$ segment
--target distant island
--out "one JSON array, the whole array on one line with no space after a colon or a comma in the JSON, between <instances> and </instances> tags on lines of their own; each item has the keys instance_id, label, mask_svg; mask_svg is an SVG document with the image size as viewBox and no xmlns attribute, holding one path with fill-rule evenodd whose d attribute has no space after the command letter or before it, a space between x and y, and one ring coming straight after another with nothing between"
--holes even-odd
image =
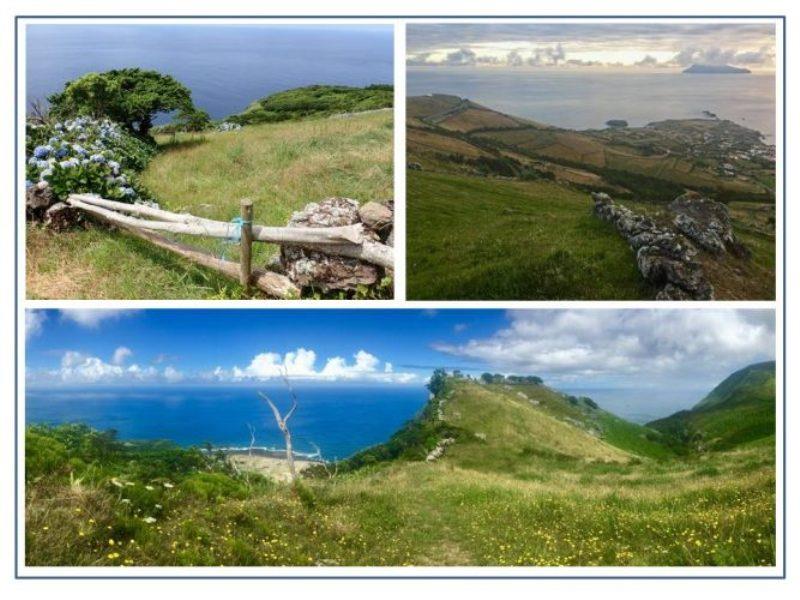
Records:
<instances>
[{"instance_id":1,"label":"distant island","mask_svg":"<svg viewBox=\"0 0 800 600\"><path fill-rule=\"evenodd\" d=\"M682 71L685 74L748 74L752 72L748 69L730 66L731 65L718 65L694 64Z\"/></svg>"},{"instance_id":2,"label":"distant island","mask_svg":"<svg viewBox=\"0 0 800 600\"><path fill-rule=\"evenodd\" d=\"M606 122L606 126L610 127L621 128L628 127L629 123L625 120L619 119L611 119Z\"/></svg>"}]
</instances>

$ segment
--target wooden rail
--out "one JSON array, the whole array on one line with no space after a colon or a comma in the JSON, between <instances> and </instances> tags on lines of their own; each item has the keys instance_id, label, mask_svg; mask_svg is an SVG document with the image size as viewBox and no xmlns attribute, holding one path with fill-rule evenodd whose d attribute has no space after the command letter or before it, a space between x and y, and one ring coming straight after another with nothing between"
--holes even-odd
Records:
<instances>
[{"instance_id":1,"label":"wooden rail","mask_svg":"<svg viewBox=\"0 0 800 600\"><path fill-rule=\"evenodd\" d=\"M223 222L181 213L176 213L144 205L119 202L85 194L71 194L66 201L68 205L100 218L158 246L176 253L196 263L238 280L248 294L251 287L256 287L271 296L280 298L299 297L300 289L284 275L263 270L252 270L252 242L261 242L302 247L323 253L354 258L393 270L393 248L366 238L362 224L330 228L267 227L253 224L254 208L251 200L241 200L240 217L236 222ZM240 260L239 264L216 257L206 252L169 239L157 233L161 232L240 240Z\"/></svg>"}]
</instances>

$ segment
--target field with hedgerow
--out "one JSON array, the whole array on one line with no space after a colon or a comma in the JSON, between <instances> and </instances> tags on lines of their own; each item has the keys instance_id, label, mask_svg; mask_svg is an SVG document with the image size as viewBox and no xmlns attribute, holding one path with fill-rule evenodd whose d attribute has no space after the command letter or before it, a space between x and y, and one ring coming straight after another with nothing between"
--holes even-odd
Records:
<instances>
[{"instance_id":1,"label":"field with hedgerow","mask_svg":"<svg viewBox=\"0 0 800 600\"><path fill-rule=\"evenodd\" d=\"M419 416L401 429L386 443L363 451L343 462L311 467L292 485L235 467L223 454L156 443L126 442L79 426L29 427L26 434L26 564L31 565L307 565L311 566L456 565L539 566L590 565L775 565L774 363L750 367L719 386L715 405L726 415L737 406L772 406L772 417L756 428L724 418L727 429L743 428L737 443L719 451L703 447L703 424L682 438L674 426L667 432L621 420L588 399L566 395L536 382L509 382L501 378L482 383L436 373L430 382L435 395ZM700 404L705 425L717 413Z\"/></svg>"}]
</instances>

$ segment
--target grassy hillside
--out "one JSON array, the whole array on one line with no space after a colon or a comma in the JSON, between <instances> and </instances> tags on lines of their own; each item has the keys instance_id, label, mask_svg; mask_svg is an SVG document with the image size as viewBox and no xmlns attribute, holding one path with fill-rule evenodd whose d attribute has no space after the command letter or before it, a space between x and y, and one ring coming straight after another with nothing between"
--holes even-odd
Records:
<instances>
[{"instance_id":1,"label":"grassy hillside","mask_svg":"<svg viewBox=\"0 0 800 600\"><path fill-rule=\"evenodd\" d=\"M245 125L298 119L313 116L327 116L339 113L352 113L393 107L393 85L373 85L361 88L356 87L325 85L313 85L287 90L273 94L254 102L243 112L229 117L225 120Z\"/></svg>"},{"instance_id":2,"label":"grassy hillside","mask_svg":"<svg viewBox=\"0 0 800 600\"><path fill-rule=\"evenodd\" d=\"M394 439L392 456L375 454L358 468L307 476L294 486L275 483L254 474L233 472L223 458L161 444L122 444L107 436L73 428L29 428L26 437L26 563L34 565L480 565L771 565L775 563L774 454L768 446L755 446L710 454L702 461L671 456L645 428L632 425L607 427L607 414L582 399L572 399L543 386L482 386L468 381L448 379L446 386L415 423ZM424 454L447 438L454 438L437 460L425 461Z\"/></svg>"},{"instance_id":3,"label":"grassy hillside","mask_svg":"<svg viewBox=\"0 0 800 600\"><path fill-rule=\"evenodd\" d=\"M654 295L638 274L630 248L611 226L593 217L589 195L548 181L519 182L492 178L409 170L407 181L407 294L412 299L643 299Z\"/></svg>"},{"instance_id":4,"label":"grassy hillside","mask_svg":"<svg viewBox=\"0 0 800 600\"><path fill-rule=\"evenodd\" d=\"M640 128L615 128L580 132L561 129L506 115L455 96L435 95L409 98L407 124L409 297L416 299L642 299L654 297L655 291L642 282L632 254L621 240L613 241L613 227L592 223L590 191L605 191L629 207L669 226L674 217L666 204L690 188L728 203L736 236L751 252L750 258L700 252L697 259L714 288L716 300L773 299L775 292L775 247L774 164L764 157L770 152L755 132L728 121L704 120L665 121Z\"/></svg>"},{"instance_id":5,"label":"grassy hillside","mask_svg":"<svg viewBox=\"0 0 800 600\"><path fill-rule=\"evenodd\" d=\"M159 137L160 150L140 178L164 208L226 221L238 216L240 198L254 199L256 220L258 224L284 225L293 211L329 196L348 196L363 201L388 199L393 196L392 113L385 111L340 118L315 119L249 126L234 132L212 132ZM29 298L77 298L180 299L239 298L242 292L237 282L224 278L124 234L92 229L55 234L29 225L27 233L27 292ZM238 260L238 246L220 241L186 237L182 240L233 260ZM254 266L265 263L277 247L258 243L254 247Z\"/></svg>"},{"instance_id":6,"label":"grassy hillside","mask_svg":"<svg viewBox=\"0 0 800 600\"><path fill-rule=\"evenodd\" d=\"M765 440L770 443L775 437L775 361L751 365L729 376L693 408L653 422L649 425L691 449L715 450L730 449L746 444L755 443Z\"/></svg>"}]
</instances>

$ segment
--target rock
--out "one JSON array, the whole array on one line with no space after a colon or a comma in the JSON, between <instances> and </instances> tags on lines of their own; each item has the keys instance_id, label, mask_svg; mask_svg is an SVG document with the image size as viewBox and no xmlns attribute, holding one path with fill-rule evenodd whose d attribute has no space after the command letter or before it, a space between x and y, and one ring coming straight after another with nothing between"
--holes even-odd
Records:
<instances>
[{"instance_id":1,"label":"rock","mask_svg":"<svg viewBox=\"0 0 800 600\"><path fill-rule=\"evenodd\" d=\"M615 204L612 198L604 193L592 193L595 216L614 225L617 230L627 241L636 254L637 267L645 280L659 288L656 299L663 300L706 300L713 299L713 287L706 277L700 265L694 260L697 250L677 232L660 227L649 217L637 214L624 206Z\"/></svg>"},{"instance_id":2,"label":"rock","mask_svg":"<svg viewBox=\"0 0 800 600\"><path fill-rule=\"evenodd\" d=\"M455 442L455 438L445 438L440 441L428 454L426 457L426 462L432 462L436 460L442 456L447 446Z\"/></svg>"},{"instance_id":3,"label":"rock","mask_svg":"<svg viewBox=\"0 0 800 600\"><path fill-rule=\"evenodd\" d=\"M62 202L58 202L49 207L45 212L43 221L45 226L50 229L57 232L65 231L81 224L83 219L80 211Z\"/></svg>"},{"instance_id":4,"label":"rock","mask_svg":"<svg viewBox=\"0 0 800 600\"><path fill-rule=\"evenodd\" d=\"M52 205L58 201L46 181L41 181L27 188L26 193L26 216L28 220L41 221L44 217L46 210Z\"/></svg>"},{"instance_id":5,"label":"rock","mask_svg":"<svg viewBox=\"0 0 800 600\"><path fill-rule=\"evenodd\" d=\"M358 215L362 223L368 228L374 231L379 232L392 226L393 218L392 210L385 205L377 202L372 201L366 203L358 209Z\"/></svg>"},{"instance_id":6,"label":"rock","mask_svg":"<svg viewBox=\"0 0 800 600\"><path fill-rule=\"evenodd\" d=\"M673 223L678 230L703 248L716 254L725 253L726 245L735 243L731 220L728 209L724 204L705 198L694 192L689 192L678 197L669 204L669 209L676 213Z\"/></svg>"},{"instance_id":7,"label":"rock","mask_svg":"<svg viewBox=\"0 0 800 600\"><path fill-rule=\"evenodd\" d=\"M380 280L381 270L378 266L352 258L330 255L296 246L282 246L280 258L280 268L294 283L302 288L309 288L327 293L335 290L354 291L360 286L373 286ZM293 214L287 225L291 227L310 227L315 228L353 225L360 222L359 203L353 199L337 197L331 197L316 203L309 203L304 209ZM377 233L366 230L364 234L376 240L380 238Z\"/></svg>"}]
</instances>

